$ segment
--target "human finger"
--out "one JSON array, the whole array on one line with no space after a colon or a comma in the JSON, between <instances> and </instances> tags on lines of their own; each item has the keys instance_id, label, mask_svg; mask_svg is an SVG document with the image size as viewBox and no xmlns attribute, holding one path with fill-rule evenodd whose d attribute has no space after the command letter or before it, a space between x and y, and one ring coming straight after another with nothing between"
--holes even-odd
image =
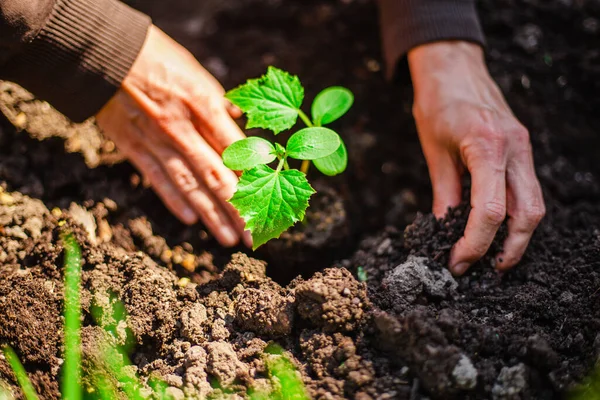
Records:
<instances>
[{"instance_id":1,"label":"human finger","mask_svg":"<svg viewBox=\"0 0 600 400\"><path fill-rule=\"evenodd\" d=\"M167 173L176 188L183 195L196 211L203 222L219 242L224 246L234 246L240 241L240 232L229 217L225 209L221 207L218 200L212 196L209 189L198 178L189 164L180 153L167 146L152 146L152 151L161 162L163 168Z\"/></svg>"},{"instance_id":2,"label":"human finger","mask_svg":"<svg viewBox=\"0 0 600 400\"><path fill-rule=\"evenodd\" d=\"M440 152L428 157L428 164L433 193L433 212L437 218L443 218L447 213L449 208L457 206L461 200L461 193L462 189L459 169L452 157L448 152Z\"/></svg>"},{"instance_id":3,"label":"human finger","mask_svg":"<svg viewBox=\"0 0 600 400\"><path fill-rule=\"evenodd\" d=\"M531 148L527 137L527 145L522 147L508 163L507 170L508 197L509 201L508 214L509 218L507 223L508 229L508 235L504 243L502 253L497 256L496 269L503 271L508 270L516 265L521 259L526 250L534 231L545 214L545 207L541 187L535 173Z\"/></svg>"},{"instance_id":4,"label":"human finger","mask_svg":"<svg viewBox=\"0 0 600 400\"><path fill-rule=\"evenodd\" d=\"M466 166L471 174L472 181L471 198L471 209L463 237L453 247L450 260L450 270L457 275L461 275L476 261L485 255L506 215L506 159L504 151L504 146L500 141L492 140L493 143L481 146L477 146L468 150L464 157Z\"/></svg>"},{"instance_id":5,"label":"human finger","mask_svg":"<svg viewBox=\"0 0 600 400\"><path fill-rule=\"evenodd\" d=\"M155 193L159 196L170 212L187 225L191 225L197 222L198 217L196 212L181 193L175 186L162 168L159 161L148 151L140 150L127 151L126 155L128 159L142 174L150 183Z\"/></svg>"}]
</instances>

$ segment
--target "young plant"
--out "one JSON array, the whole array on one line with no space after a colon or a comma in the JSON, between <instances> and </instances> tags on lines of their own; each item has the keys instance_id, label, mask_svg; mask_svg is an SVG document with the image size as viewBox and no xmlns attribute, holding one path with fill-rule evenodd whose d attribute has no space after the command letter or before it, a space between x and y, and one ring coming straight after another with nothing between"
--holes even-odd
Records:
<instances>
[{"instance_id":1,"label":"young plant","mask_svg":"<svg viewBox=\"0 0 600 400\"><path fill-rule=\"evenodd\" d=\"M64 273L65 277L64 314L65 323L64 330L64 363L62 369L62 398L66 400L77 400L83 397L84 389L82 384L81 349L81 249L74 236L70 233L65 232L60 236L64 249ZM132 346L128 331L128 338L124 346L115 347L106 342L99 343L99 349L100 360L106 370L103 370L96 365L92 372L93 380L96 384L94 388L89 388L88 397L97 398L101 400L110 400L123 397L119 393L124 393L129 400L143 400L148 398L142 392L143 384L137 375L130 373L127 367L131 364L125 352ZM26 400L38 400L39 398L26 372L17 355L10 346L3 346L1 349L16 378ZM103 327L109 335L116 335L116 329L126 318L124 305L112 298L110 311L113 323ZM147 384L152 390L155 398L159 400L166 400L170 398L166 393L167 384L157 379L150 379ZM105 311L93 306L92 311L94 319L98 320ZM10 399L11 393L4 393L4 389L0 385L0 400ZM98 396L91 396L92 392Z\"/></svg>"},{"instance_id":2,"label":"young plant","mask_svg":"<svg viewBox=\"0 0 600 400\"><path fill-rule=\"evenodd\" d=\"M300 373L282 348L276 344L270 344L264 351L263 357L269 376L271 387L270 389L256 390L250 390L248 393L250 400L309 400L310 398L301 377Z\"/></svg>"},{"instance_id":3,"label":"young plant","mask_svg":"<svg viewBox=\"0 0 600 400\"><path fill-rule=\"evenodd\" d=\"M274 67L269 67L266 75L258 79L253 79L226 94L226 98L241 109L248 116L247 128L261 128L271 130L276 135L293 127L300 118L307 127L293 134L285 146L257 137L250 137L234 143L223 152L223 162L229 169L242 172L235 194L229 201L239 212L252 236L254 249L275 238L299 221L303 221L310 197L315 193L306 177L311 161L322 174L332 176L342 173L347 168L348 157L345 144L336 132L323 126L333 122L345 114L352 106L354 98L352 92L342 87L329 87L316 96L311 108L312 121L301 109L304 98L304 89L298 78ZM302 161L300 170L289 168L288 158ZM267 165L276 162L275 170Z\"/></svg>"}]
</instances>

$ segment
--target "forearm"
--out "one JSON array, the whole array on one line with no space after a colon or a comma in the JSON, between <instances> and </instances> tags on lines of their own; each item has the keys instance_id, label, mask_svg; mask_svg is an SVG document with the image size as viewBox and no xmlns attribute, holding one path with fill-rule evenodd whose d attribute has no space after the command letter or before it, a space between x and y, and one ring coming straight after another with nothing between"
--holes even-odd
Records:
<instances>
[{"instance_id":1,"label":"forearm","mask_svg":"<svg viewBox=\"0 0 600 400\"><path fill-rule=\"evenodd\" d=\"M114 94L135 60L144 42L150 22L149 18L116 0L0 0L0 30L2 34L0 48L7 49L4 57L0 58L0 78L16 82L33 92L37 96L49 102L72 119L79 121L94 115Z\"/></svg>"},{"instance_id":2,"label":"forearm","mask_svg":"<svg viewBox=\"0 0 600 400\"><path fill-rule=\"evenodd\" d=\"M399 59L407 53L410 49L423 44L444 40L459 40L483 44L484 39L475 8L474 0L379 0L384 55L387 66L388 75L392 74Z\"/></svg>"}]
</instances>

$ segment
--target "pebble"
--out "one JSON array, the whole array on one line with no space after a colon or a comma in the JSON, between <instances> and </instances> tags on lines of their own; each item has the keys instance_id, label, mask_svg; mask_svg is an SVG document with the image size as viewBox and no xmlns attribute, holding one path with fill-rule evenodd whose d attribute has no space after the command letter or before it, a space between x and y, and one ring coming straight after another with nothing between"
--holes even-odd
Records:
<instances>
[{"instance_id":1,"label":"pebble","mask_svg":"<svg viewBox=\"0 0 600 400\"><path fill-rule=\"evenodd\" d=\"M476 387L478 374L476 369L473 365L470 359L466 355L462 355L452 372L452 375L456 383L457 387L463 390L470 390Z\"/></svg>"}]
</instances>

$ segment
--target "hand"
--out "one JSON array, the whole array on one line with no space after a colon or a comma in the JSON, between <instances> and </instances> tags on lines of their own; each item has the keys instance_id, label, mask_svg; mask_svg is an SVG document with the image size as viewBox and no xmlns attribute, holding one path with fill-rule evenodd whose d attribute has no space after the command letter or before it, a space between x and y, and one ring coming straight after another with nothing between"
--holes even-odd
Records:
<instances>
[{"instance_id":1,"label":"hand","mask_svg":"<svg viewBox=\"0 0 600 400\"><path fill-rule=\"evenodd\" d=\"M528 131L516 119L487 70L482 49L477 45L464 42L438 42L417 47L410 52L408 58L415 91L413 111L422 146L428 165L433 188L433 210L437 217L443 217L449 207L457 206L461 200L461 175L466 170L471 174L471 210L464 235L453 247L449 263L450 270L457 275L462 274L488 251L499 227L508 214L508 236L504 244L503 253L497 256L496 268L503 271L511 268L521 259L535 229L546 212L541 189L535 173Z\"/></svg>"},{"instance_id":2,"label":"hand","mask_svg":"<svg viewBox=\"0 0 600 400\"><path fill-rule=\"evenodd\" d=\"M223 246L233 246L243 239L247 245L251 245L249 236L244 234L244 224L235 209L226 201L233 195L237 181L237 176L223 165L220 155L229 144L245 137L231 117L239 117L241 113L225 100L223 88L194 58L191 54L156 27L151 27L141 52L118 92L96 116L98 125L123 153L140 171L173 214L186 224L193 224L200 218Z\"/></svg>"}]
</instances>

